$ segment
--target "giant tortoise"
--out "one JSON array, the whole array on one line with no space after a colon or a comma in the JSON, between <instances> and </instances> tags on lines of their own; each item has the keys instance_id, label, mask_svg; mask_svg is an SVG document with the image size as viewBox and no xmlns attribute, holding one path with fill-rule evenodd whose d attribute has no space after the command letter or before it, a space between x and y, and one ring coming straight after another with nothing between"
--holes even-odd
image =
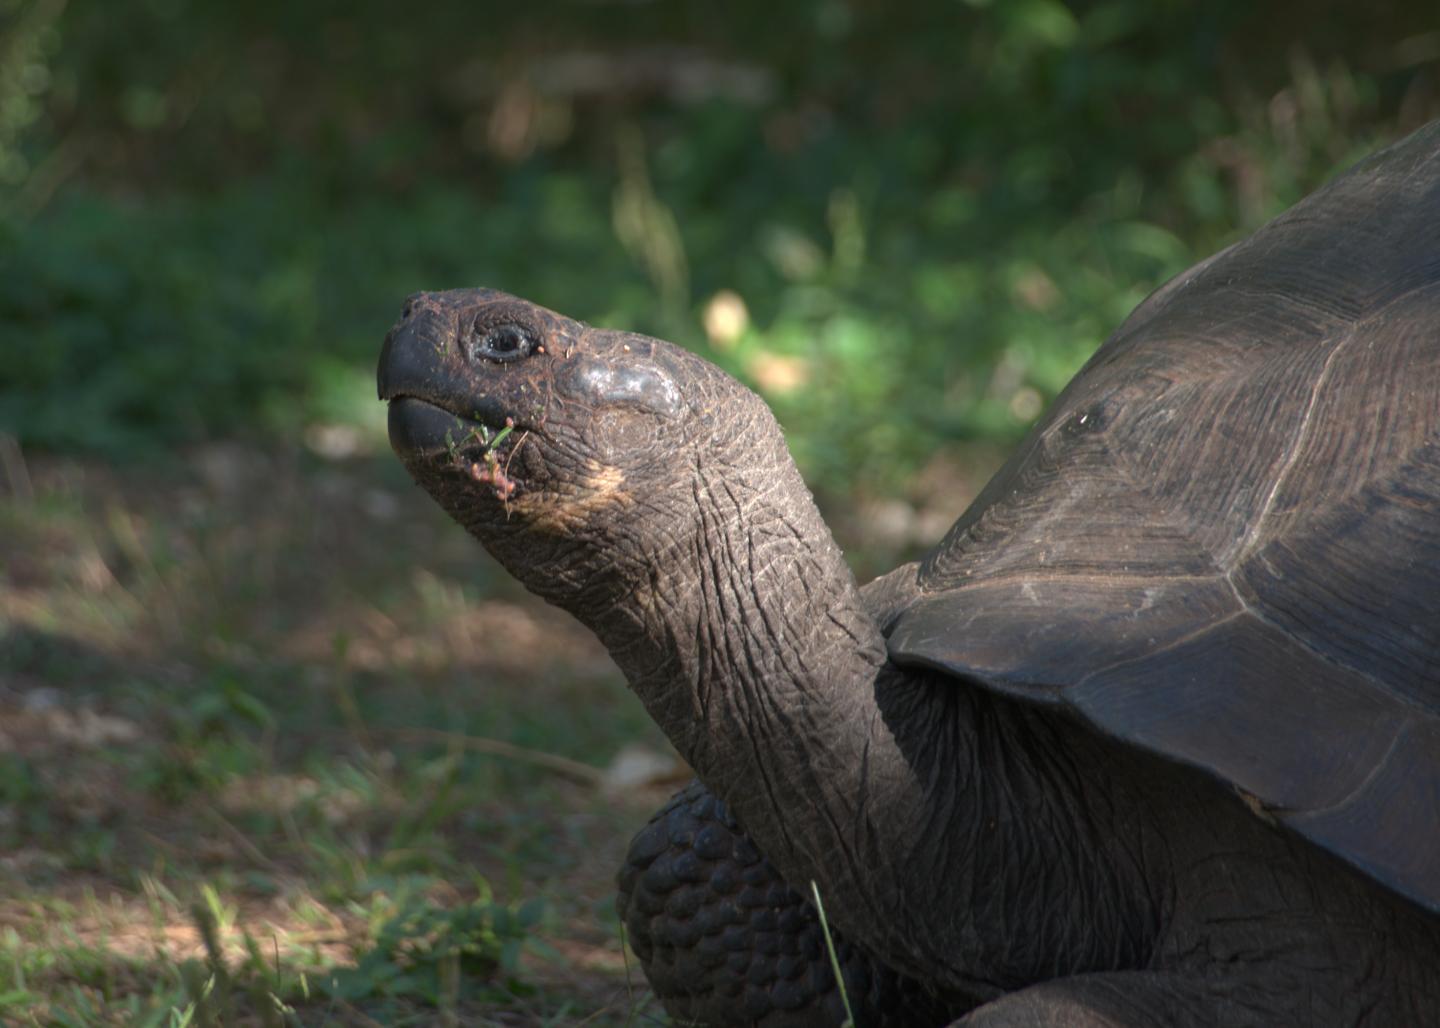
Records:
<instances>
[{"instance_id":1,"label":"giant tortoise","mask_svg":"<svg viewBox=\"0 0 1440 1028\"><path fill-rule=\"evenodd\" d=\"M597 329L499 292L477 289L415 294L386 340L378 373L393 445L415 479L525 585L591 627L699 778L638 835L621 874L621 913L653 986L672 1015L708 1024L838 1024L848 1003L859 1025L1440 1025L1440 123L1375 155L1244 240L1177 277L1145 300L1075 377L1013 456L929 554L858 589L763 401L724 373L675 345L627 332ZM845 994L836 987L812 900L821 897L836 943Z\"/></svg>"}]
</instances>

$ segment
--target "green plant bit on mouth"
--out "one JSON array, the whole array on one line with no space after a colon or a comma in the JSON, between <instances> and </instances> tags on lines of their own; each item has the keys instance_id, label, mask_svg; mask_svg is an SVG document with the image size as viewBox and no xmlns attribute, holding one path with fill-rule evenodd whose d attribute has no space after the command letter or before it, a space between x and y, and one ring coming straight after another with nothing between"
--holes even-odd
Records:
<instances>
[{"instance_id":1,"label":"green plant bit on mouth","mask_svg":"<svg viewBox=\"0 0 1440 1028\"><path fill-rule=\"evenodd\" d=\"M482 424L473 427L463 442L477 441L484 449L479 462L468 461L459 455L459 448L453 444L448 433L446 438L448 451L453 461L465 470L474 481L492 485L501 501L507 501L516 489L516 484L507 474L508 462L503 470L495 450L514 430L514 419L507 416L504 428L492 435L488 427Z\"/></svg>"}]
</instances>

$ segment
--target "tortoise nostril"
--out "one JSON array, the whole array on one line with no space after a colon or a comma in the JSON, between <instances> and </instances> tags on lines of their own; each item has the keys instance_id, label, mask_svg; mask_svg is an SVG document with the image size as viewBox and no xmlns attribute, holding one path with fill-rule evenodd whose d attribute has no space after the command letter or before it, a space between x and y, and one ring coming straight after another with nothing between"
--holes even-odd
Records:
<instances>
[{"instance_id":1,"label":"tortoise nostril","mask_svg":"<svg viewBox=\"0 0 1440 1028\"><path fill-rule=\"evenodd\" d=\"M402 318L409 317L424 295L423 291L412 294L405 299L402 311Z\"/></svg>"}]
</instances>

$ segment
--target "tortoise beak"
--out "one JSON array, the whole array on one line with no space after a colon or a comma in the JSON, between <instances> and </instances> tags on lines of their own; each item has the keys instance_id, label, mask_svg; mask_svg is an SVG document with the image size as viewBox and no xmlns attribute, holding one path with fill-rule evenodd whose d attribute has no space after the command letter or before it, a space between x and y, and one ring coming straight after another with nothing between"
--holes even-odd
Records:
<instances>
[{"instance_id":1,"label":"tortoise beak","mask_svg":"<svg viewBox=\"0 0 1440 1028\"><path fill-rule=\"evenodd\" d=\"M435 390L435 380L444 374L443 361L450 333L435 312L428 310L412 313L411 305L407 303L405 314L387 333L380 356L377 371L378 398L388 402L404 396L425 395Z\"/></svg>"},{"instance_id":2,"label":"tortoise beak","mask_svg":"<svg viewBox=\"0 0 1440 1028\"><path fill-rule=\"evenodd\" d=\"M452 450L478 423L452 413L452 409L462 406L464 400L450 342L454 334L450 322L440 312L424 305L417 305L412 297L401 320L387 333L377 368L378 398L389 403L388 431L391 444L397 454L403 457L428 457Z\"/></svg>"},{"instance_id":3,"label":"tortoise beak","mask_svg":"<svg viewBox=\"0 0 1440 1028\"><path fill-rule=\"evenodd\" d=\"M449 452L464 442L478 423L455 416L442 408L414 397L398 396L390 401L388 412L388 435L392 447L400 457L432 457Z\"/></svg>"}]
</instances>

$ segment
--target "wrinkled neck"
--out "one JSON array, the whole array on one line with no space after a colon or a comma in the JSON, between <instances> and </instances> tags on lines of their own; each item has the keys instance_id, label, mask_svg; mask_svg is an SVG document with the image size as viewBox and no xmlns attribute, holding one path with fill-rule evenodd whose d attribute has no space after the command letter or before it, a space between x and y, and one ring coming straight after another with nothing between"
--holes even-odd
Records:
<instances>
[{"instance_id":1,"label":"wrinkled neck","mask_svg":"<svg viewBox=\"0 0 1440 1028\"><path fill-rule=\"evenodd\" d=\"M1141 961L1134 953L1096 952L1091 943L1143 934L1120 926L1112 933L1094 930L1101 923L1130 924L1138 915L1109 898L1126 890L1081 888L1076 881L1129 882L1100 831L1090 828L1082 771L1070 730L959 682L888 665L884 638L783 446L766 460L747 453L732 465L699 468L685 487L649 501L643 517L607 521L615 536L590 551L605 557L568 582L551 570L526 576L527 585L565 605L596 632L662 729L791 885L802 891L815 880L835 923L891 965L978 1000L1065 970L1100 970ZM1041 944L1013 927L1036 896L1047 912Z\"/></svg>"},{"instance_id":2,"label":"wrinkled neck","mask_svg":"<svg viewBox=\"0 0 1440 1028\"><path fill-rule=\"evenodd\" d=\"M731 741L757 735L748 745L794 750L802 738L808 747L839 706L847 709L863 702L885 657L883 637L861 604L852 574L796 474L794 483L776 482L748 504L730 480L707 484L713 501L703 511L696 556L699 572L685 619L696 631L694 647L686 653L685 679L691 684L688 723L671 737L692 736L688 750L699 771L726 767L733 755ZM666 688L664 683L645 683L647 693Z\"/></svg>"},{"instance_id":3,"label":"wrinkled neck","mask_svg":"<svg viewBox=\"0 0 1440 1028\"><path fill-rule=\"evenodd\" d=\"M651 554L644 569L615 577L616 588L597 609L576 612L595 629L661 726L707 781L733 774L735 751L770 746L792 753L814 745L815 733L839 711L865 702L885 654L883 637L861 602L852 574L781 442L768 457L697 470L684 499L689 530L668 533L667 545Z\"/></svg>"},{"instance_id":4,"label":"wrinkled neck","mask_svg":"<svg viewBox=\"0 0 1440 1028\"><path fill-rule=\"evenodd\" d=\"M886 660L884 636L862 602L854 578L782 444L770 459L699 470L689 490L693 531L674 534L675 545L658 558L652 575L630 575L631 587L610 598L607 610L576 611L595 629L657 722L706 783L754 833L771 860L800 888L813 877L831 894L853 895L858 883L828 883L831 872L854 877L855 862L837 858L849 826L878 783L865 781L871 751L894 749L876 701L875 682Z\"/></svg>"}]
</instances>

